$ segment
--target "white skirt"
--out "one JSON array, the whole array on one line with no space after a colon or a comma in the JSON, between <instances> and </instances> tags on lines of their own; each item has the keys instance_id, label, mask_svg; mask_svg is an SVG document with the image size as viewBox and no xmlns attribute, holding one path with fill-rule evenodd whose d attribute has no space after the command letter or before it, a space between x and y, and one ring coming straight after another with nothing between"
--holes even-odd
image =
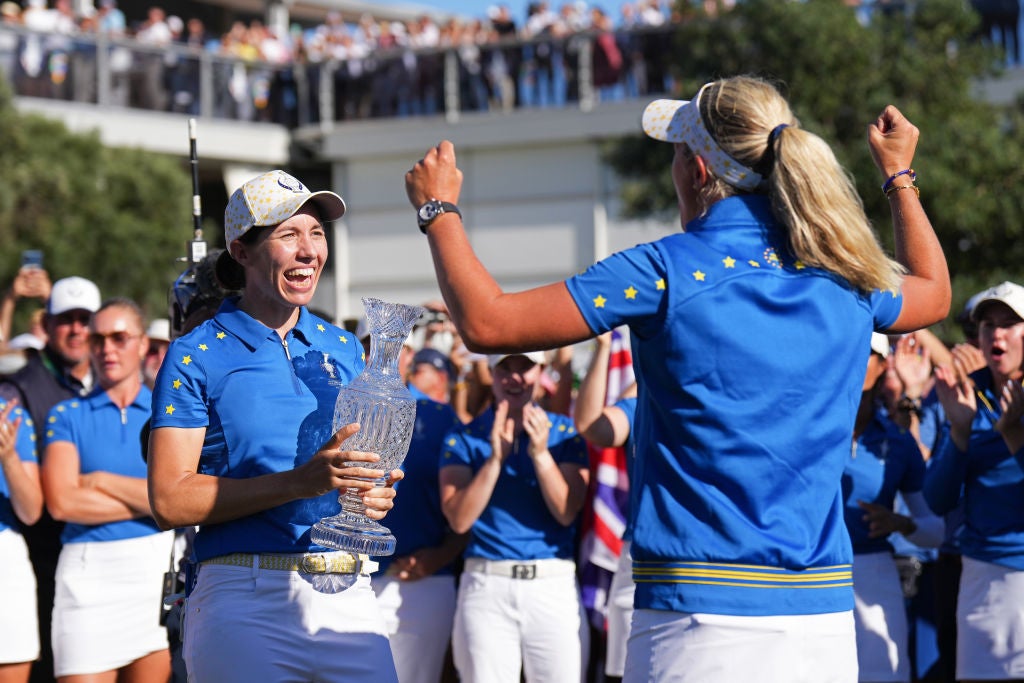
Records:
<instances>
[{"instance_id":1,"label":"white skirt","mask_svg":"<svg viewBox=\"0 0 1024 683\"><path fill-rule=\"evenodd\" d=\"M168 571L174 533L169 531L137 538L116 541L71 543L63 545L57 565L52 630L55 675L59 677L116 670L148 654L168 648L167 631L159 622L161 606L163 574Z\"/></svg>"},{"instance_id":2,"label":"white skirt","mask_svg":"<svg viewBox=\"0 0 1024 683\"><path fill-rule=\"evenodd\" d=\"M3 529L0 533L0 604L0 664L10 664L34 661L39 657L40 649L37 607L37 587L35 575L30 562L26 544L20 533L11 529Z\"/></svg>"},{"instance_id":3,"label":"white skirt","mask_svg":"<svg viewBox=\"0 0 1024 683\"><path fill-rule=\"evenodd\" d=\"M908 653L908 631L904 601L899 574L892 553L886 552L854 554L853 573L855 603L854 614L856 631L857 653L860 680L878 682L910 682L910 671Z\"/></svg>"},{"instance_id":4,"label":"white skirt","mask_svg":"<svg viewBox=\"0 0 1024 683\"><path fill-rule=\"evenodd\" d=\"M962 569L957 609L958 640L957 645L957 679L998 680L1024 678L1024 571L972 559L965 556L962 560Z\"/></svg>"}]
</instances>

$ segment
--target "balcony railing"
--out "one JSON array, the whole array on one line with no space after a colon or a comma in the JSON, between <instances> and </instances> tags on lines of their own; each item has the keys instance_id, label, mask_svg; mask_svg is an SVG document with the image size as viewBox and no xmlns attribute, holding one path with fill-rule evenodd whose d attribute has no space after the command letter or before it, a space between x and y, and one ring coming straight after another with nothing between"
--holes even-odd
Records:
<instances>
[{"instance_id":1,"label":"balcony railing","mask_svg":"<svg viewBox=\"0 0 1024 683\"><path fill-rule=\"evenodd\" d=\"M285 65L246 60L179 45L157 47L101 34L60 35L34 32L16 26L0 26L0 66L15 95L234 120L277 123L291 128L357 119L442 114L451 121L470 111L506 111L526 107L578 107L587 111L603 101L667 92L671 86L667 62L673 27L601 34L580 32L565 38L463 45L434 49L391 49L356 58L315 61L299 59Z\"/></svg>"}]
</instances>

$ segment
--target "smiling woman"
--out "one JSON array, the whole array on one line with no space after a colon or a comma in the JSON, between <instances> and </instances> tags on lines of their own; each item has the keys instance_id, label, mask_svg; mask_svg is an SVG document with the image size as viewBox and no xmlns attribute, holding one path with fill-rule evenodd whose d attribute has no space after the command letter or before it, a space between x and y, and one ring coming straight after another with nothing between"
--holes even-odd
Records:
<instances>
[{"instance_id":1,"label":"smiling woman","mask_svg":"<svg viewBox=\"0 0 1024 683\"><path fill-rule=\"evenodd\" d=\"M333 434L333 413L339 387L355 378L363 368L362 348L356 337L307 311L328 256L324 223L340 218L346 210L342 198L330 191L313 192L284 171L272 171L250 180L232 194L225 215L225 251L218 259L217 276L224 288L241 291L241 296L226 299L215 316L172 342L155 384L149 466L150 499L157 519L165 528L199 525L193 552L198 565L196 582L185 607L183 655L191 678L223 682L259 680L394 681L396 677L385 628L368 579L376 564L363 555L328 551L312 542L309 528L320 519L338 513L338 489L360 490L369 516L379 520L392 505L394 489L368 483L384 476L396 482L403 473L375 470L378 454L343 450L341 444L359 428L352 424Z\"/></svg>"}]
</instances>

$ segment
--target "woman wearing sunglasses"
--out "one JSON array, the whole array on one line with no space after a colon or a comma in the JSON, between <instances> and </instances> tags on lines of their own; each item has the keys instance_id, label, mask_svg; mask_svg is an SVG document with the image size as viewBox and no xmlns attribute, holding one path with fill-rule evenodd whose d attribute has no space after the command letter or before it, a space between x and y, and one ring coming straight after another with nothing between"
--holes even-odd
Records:
<instances>
[{"instance_id":1,"label":"woman wearing sunglasses","mask_svg":"<svg viewBox=\"0 0 1024 683\"><path fill-rule=\"evenodd\" d=\"M91 318L88 342L98 385L87 397L62 401L51 410L46 428L42 478L48 509L54 518L66 523L61 539L63 544L57 568L52 636L55 674L59 681L115 682L121 672L131 680L167 680L171 671L166 632L159 622L162 582L174 534L160 531L151 516L146 488L146 466L141 454L140 431L150 414L151 392L142 383L141 367L149 344L143 330L143 317L137 305L128 299L112 299L103 304Z\"/></svg>"}]
</instances>

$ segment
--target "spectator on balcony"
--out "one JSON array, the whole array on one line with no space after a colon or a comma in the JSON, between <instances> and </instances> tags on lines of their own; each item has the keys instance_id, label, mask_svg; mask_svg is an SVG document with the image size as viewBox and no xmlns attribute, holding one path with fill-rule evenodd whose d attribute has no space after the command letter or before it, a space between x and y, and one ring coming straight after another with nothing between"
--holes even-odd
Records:
<instances>
[{"instance_id":1,"label":"spectator on balcony","mask_svg":"<svg viewBox=\"0 0 1024 683\"><path fill-rule=\"evenodd\" d=\"M160 6L151 6L148 11L146 20L135 33L135 39L145 47L134 54L137 67L134 74L133 93L136 105L146 109L160 111L167 109L168 95L163 79L165 66L163 56L164 51L174 40L173 33L167 22L166 12Z\"/></svg>"}]
</instances>

